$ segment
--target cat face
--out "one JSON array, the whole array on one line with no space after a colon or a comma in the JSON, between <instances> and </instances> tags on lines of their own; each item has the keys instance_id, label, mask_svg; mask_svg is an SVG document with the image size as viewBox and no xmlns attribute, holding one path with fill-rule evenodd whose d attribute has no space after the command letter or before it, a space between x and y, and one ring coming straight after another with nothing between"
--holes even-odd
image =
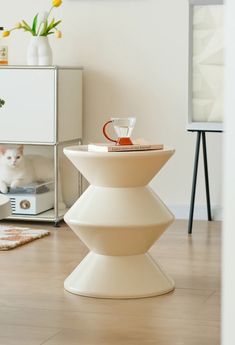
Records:
<instances>
[{"instance_id":1,"label":"cat face","mask_svg":"<svg viewBox=\"0 0 235 345\"><path fill-rule=\"evenodd\" d=\"M2 155L2 163L12 168L19 166L22 161L23 157L23 147L21 144L19 147L15 148L10 148L2 147L1 146L0 151Z\"/></svg>"}]
</instances>

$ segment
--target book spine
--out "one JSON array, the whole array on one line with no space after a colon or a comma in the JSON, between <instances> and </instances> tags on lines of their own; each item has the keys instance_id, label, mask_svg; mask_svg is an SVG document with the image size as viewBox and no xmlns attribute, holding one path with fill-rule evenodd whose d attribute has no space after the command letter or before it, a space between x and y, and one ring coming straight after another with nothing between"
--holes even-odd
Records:
<instances>
[{"instance_id":1,"label":"book spine","mask_svg":"<svg viewBox=\"0 0 235 345\"><path fill-rule=\"evenodd\" d=\"M125 148L125 147L121 146L123 147L113 146L108 148L109 153L110 152L133 151L137 151L152 150L161 149L164 147L160 145L155 146L153 145L136 146L132 145L134 146L129 146Z\"/></svg>"}]
</instances>

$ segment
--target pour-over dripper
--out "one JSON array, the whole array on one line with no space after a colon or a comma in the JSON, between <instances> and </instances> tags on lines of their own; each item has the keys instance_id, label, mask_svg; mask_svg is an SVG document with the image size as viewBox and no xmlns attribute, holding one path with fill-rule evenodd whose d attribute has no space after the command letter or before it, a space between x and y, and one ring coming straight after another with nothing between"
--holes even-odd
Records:
<instances>
[{"instance_id":1,"label":"pour-over dripper","mask_svg":"<svg viewBox=\"0 0 235 345\"><path fill-rule=\"evenodd\" d=\"M103 133L106 138L111 141L116 143L118 145L131 145L133 144L130 138L136 122L136 118L134 117L129 117L125 118L110 118L112 119L104 124L103 129ZM113 124L113 125L118 138L115 140L109 137L106 132L106 126L111 123Z\"/></svg>"}]
</instances>

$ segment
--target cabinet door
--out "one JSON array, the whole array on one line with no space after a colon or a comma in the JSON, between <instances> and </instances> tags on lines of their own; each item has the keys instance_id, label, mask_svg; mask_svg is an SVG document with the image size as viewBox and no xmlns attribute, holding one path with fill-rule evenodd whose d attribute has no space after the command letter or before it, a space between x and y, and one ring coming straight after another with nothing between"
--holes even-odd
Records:
<instances>
[{"instance_id":1,"label":"cabinet door","mask_svg":"<svg viewBox=\"0 0 235 345\"><path fill-rule=\"evenodd\" d=\"M0 97L5 100L5 104L0 111L0 142L8 141L19 142L46 142L50 143L54 141L55 137L54 129L55 115L55 93L54 70L44 69L0 69Z\"/></svg>"}]
</instances>

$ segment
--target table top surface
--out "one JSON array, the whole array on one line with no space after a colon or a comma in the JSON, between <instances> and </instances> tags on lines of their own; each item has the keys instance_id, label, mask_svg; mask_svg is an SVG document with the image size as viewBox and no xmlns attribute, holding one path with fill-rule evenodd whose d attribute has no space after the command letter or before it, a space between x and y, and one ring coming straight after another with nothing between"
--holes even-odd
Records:
<instances>
[{"instance_id":1,"label":"table top surface","mask_svg":"<svg viewBox=\"0 0 235 345\"><path fill-rule=\"evenodd\" d=\"M128 156L133 156L156 155L160 155L168 153L172 153L172 155L175 151L175 149L167 147L162 148L164 149L154 150L146 150L126 151L108 152L104 152L88 151L88 146L86 145L77 145L75 146L71 146L64 148L64 152L66 153L84 155L95 156L99 155L100 156Z\"/></svg>"}]
</instances>

